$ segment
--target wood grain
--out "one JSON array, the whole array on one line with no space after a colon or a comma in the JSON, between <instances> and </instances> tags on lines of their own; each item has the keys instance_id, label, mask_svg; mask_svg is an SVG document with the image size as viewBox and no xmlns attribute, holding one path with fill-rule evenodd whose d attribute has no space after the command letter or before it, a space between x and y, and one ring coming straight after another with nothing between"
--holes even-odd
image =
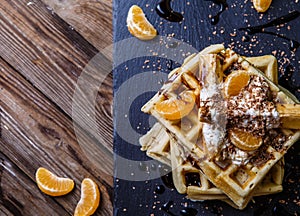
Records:
<instances>
[{"instance_id":1,"label":"wood grain","mask_svg":"<svg viewBox=\"0 0 300 216\"><path fill-rule=\"evenodd\" d=\"M2 205L0 205L0 215L7 216L12 216L13 214L7 209Z\"/></svg>"},{"instance_id":2,"label":"wood grain","mask_svg":"<svg viewBox=\"0 0 300 216\"><path fill-rule=\"evenodd\" d=\"M35 215L38 213L46 212L50 215L69 215L63 207L53 199L40 193L35 183L27 176L11 161L0 152L0 184L1 188L0 193L1 215ZM9 145L6 143L0 142L1 145ZM29 204L28 200L30 200L30 206Z\"/></svg>"},{"instance_id":3,"label":"wood grain","mask_svg":"<svg viewBox=\"0 0 300 216\"><path fill-rule=\"evenodd\" d=\"M77 81L89 61L98 53L97 49L89 43L66 23L50 10L42 2L37 1L29 5L22 1L12 0L12 1L0 1L0 26L1 24L0 39L1 47L0 54L3 58L6 61L69 116L72 116L72 101L75 87L77 86ZM86 122L86 117L95 110L87 110L84 106L85 101L79 101L79 122L86 131L91 131L97 126L95 138L99 140L105 140L102 143L106 151L112 153L112 117L111 113L112 93L112 77L108 76L104 81L101 87L94 85L88 86L88 89L79 89L82 95L82 99L86 97L92 97L94 93L99 91L100 97L96 97L96 115L100 121L97 125ZM97 79L101 80L107 73L106 69L109 68L110 61L106 60L103 55L103 60L108 66L102 63L98 69L98 77L94 74L90 74L90 80L94 80L97 84ZM87 90L91 93L86 95Z\"/></svg>"},{"instance_id":4,"label":"wood grain","mask_svg":"<svg viewBox=\"0 0 300 216\"><path fill-rule=\"evenodd\" d=\"M68 214L72 214L77 203L80 198L80 182L85 177L90 177L95 180L98 184L102 193L102 201L97 215L112 215L112 177L95 165L96 161L90 161L86 154L78 144L76 135L74 134L72 121L43 95L39 92L19 74L11 68L1 59L0 64L1 71L0 76L0 96L1 118L1 142L0 149L12 162L18 166L21 171L33 181L36 169L41 166L48 168L60 176L67 176L73 178L76 184L76 189L68 196L56 198L52 198L56 202L63 207ZM79 135L88 144L96 142L82 131ZM27 202L23 205L29 205L36 200L19 197L20 202ZM99 158L104 165L106 162L106 155L100 155ZM13 185L7 183L7 187L13 188ZM44 202L44 199L39 202Z\"/></svg>"},{"instance_id":5,"label":"wood grain","mask_svg":"<svg viewBox=\"0 0 300 216\"><path fill-rule=\"evenodd\" d=\"M85 177L90 177L97 181L102 193L100 207L95 215L112 215L112 171L113 167L112 154L112 116L111 112L112 96L112 76L106 74L111 67L111 61L99 54L97 48L102 49L111 43L112 34L111 29L111 1L44 1L48 6L40 1L23 2L6 0L0 2L0 70L0 98L1 124L0 151L4 153L0 158L5 158L5 163L15 167L9 172L10 176L1 174L2 179L3 202L0 202L0 215L17 215L21 211L23 215L43 214L43 210L51 215L72 215L75 207L80 197L80 182ZM58 175L71 177L75 180L76 188L70 195L58 198L51 198L41 193L37 188L34 182L34 172L40 166L47 167ZM79 97L76 102L78 106L76 122L72 122L73 96L76 86ZM87 63L96 55L102 63L96 63L97 69L86 68ZM97 122L90 122L85 119L94 111ZM78 89L77 83L81 77L83 70L85 77ZM94 107L84 107L88 100L95 103ZM66 4L65 9L54 4ZM74 124L76 129L76 135L74 131ZM13 189L19 186L19 190ZM3 179L6 183L4 187Z\"/></svg>"},{"instance_id":6,"label":"wood grain","mask_svg":"<svg viewBox=\"0 0 300 216\"><path fill-rule=\"evenodd\" d=\"M104 49L108 46L112 44L112 0L63 0L65 1L57 0L41 0L46 4L57 14L66 22L71 26L77 31L87 40L100 51Z\"/></svg>"}]
</instances>

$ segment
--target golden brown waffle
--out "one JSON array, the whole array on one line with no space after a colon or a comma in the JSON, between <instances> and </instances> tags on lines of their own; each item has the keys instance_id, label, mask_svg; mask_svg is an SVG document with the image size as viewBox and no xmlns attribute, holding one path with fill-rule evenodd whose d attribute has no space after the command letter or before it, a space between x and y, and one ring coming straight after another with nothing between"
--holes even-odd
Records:
<instances>
[{"instance_id":1,"label":"golden brown waffle","mask_svg":"<svg viewBox=\"0 0 300 216\"><path fill-rule=\"evenodd\" d=\"M247 59L241 57L231 50L220 49L221 45L209 47L209 52L202 52L188 59L181 68L175 70L171 75L170 79L162 88L148 103L143 106L142 111L150 114L157 118L160 123L170 131L175 137L178 143L184 150L184 155L189 155L195 159L197 164L206 176L215 186L223 191L235 204L240 209L244 208L252 197L254 190L260 182L270 170L282 157L289 148L300 138L300 131L285 130L284 132L289 134L289 138L282 146L282 148L267 147L264 153L268 156L260 166L250 162L243 166L239 166L235 164L221 164L213 160L209 160L205 151L205 143L201 142L202 126L198 119L198 110L197 106L187 115L179 120L169 120L162 117L154 108L157 103L160 103L170 97L176 97L180 92L188 90L194 91L197 96L200 87L195 86L195 80L199 80L198 74L199 68L199 62L207 68L213 67L213 64L206 64L210 61L204 61L205 58L215 59L213 55L207 55L208 53L215 54L222 58L222 65L217 65L211 69L216 71L220 70L224 74L227 69L234 66L247 71L252 74L259 76L263 76L267 81L272 91L276 93L279 100L283 103L295 103L292 97L274 83L258 69L253 66ZM216 68L221 66L221 70ZM209 63L215 63L214 60ZM213 48L218 46L218 49Z\"/></svg>"},{"instance_id":2,"label":"golden brown waffle","mask_svg":"<svg viewBox=\"0 0 300 216\"><path fill-rule=\"evenodd\" d=\"M182 150L175 140L160 123L156 123L149 132L140 138L141 149L146 152L148 156L165 164L172 168L173 182L178 192L182 194L187 194L187 198L194 200L214 200L216 199L225 201L235 207L233 202L219 189L210 182L190 158L186 158L182 154ZM281 192L282 190L282 183L284 172L284 163L283 159L273 166L271 170L255 190L254 196L258 196L271 194ZM192 181L188 182L189 177Z\"/></svg>"},{"instance_id":3,"label":"golden brown waffle","mask_svg":"<svg viewBox=\"0 0 300 216\"><path fill-rule=\"evenodd\" d=\"M156 123L151 129L148 133L141 137L139 141L142 147L141 148L142 151L146 151L146 154L150 157L160 162L169 166L171 166L170 144L170 140L168 135L165 129L158 123Z\"/></svg>"}]
</instances>

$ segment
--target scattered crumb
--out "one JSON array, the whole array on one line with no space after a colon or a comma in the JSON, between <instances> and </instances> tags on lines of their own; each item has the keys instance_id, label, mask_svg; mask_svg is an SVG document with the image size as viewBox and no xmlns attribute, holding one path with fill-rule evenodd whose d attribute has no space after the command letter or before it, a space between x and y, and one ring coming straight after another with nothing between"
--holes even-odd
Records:
<instances>
[{"instance_id":1,"label":"scattered crumb","mask_svg":"<svg viewBox=\"0 0 300 216\"><path fill-rule=\"evenodd\" d=\"M284 200L279 200L279 203L284 204L287 202Z\"/></svg>"}]
</instances>

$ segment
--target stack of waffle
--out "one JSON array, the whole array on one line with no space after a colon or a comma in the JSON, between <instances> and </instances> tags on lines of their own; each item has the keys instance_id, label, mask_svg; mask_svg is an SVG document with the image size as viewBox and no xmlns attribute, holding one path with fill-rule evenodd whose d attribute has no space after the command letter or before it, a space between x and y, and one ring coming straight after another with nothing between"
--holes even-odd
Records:
<instances>
[{"instance_id":1,"label":"stack of waffle","mask_svg":"<svg viewBox=\"0 0 300 216\"><path fill-rule=\"evenodd\" d=\"M148 156L172 167L172 175L175 187L179 193L185 194L192 200L206 200L217 199L226 201L235 208L244 209L253 196L266 195L282 191L282 185L284 170L283 154L300 138L298 115L294 122L289 121L293 115L297 115L299 110L296 98L284 89L278 86L277 72L277 60L272 56L253 57L249 58L240 56L230 49L226 49L221 45L212 45L199 53L191 56L186 59L181 67L170 72L169 79L162 87L155 96L142 107L142 111L152 115L159 121L140 140L142 150L146 152ZM267 83L279 113L282 121L275 128L267 129L264 135L262 145L257 149L248 152L233 145L228 137L228 132L233 124L227 119L226 109L212 109L212 107L222 107L223 100L218 97L217 101L214 97L218 91L222 99L223 94L224 82L229 75L242 70L254 77L260 77ZM271 137L265 134L273 134Z\"/></svg>"}]
</instances>

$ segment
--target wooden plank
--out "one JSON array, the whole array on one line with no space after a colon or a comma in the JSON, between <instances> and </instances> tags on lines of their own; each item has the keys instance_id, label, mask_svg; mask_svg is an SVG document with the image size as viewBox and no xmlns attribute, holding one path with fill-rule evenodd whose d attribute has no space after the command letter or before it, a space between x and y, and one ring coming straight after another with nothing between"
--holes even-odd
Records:
<instances>
[{"instance_id":1,"label":"wooden plank","mask_svg":"<svg viewBox=\"0 0 300 216\"><path fill-rule=\"evenodd\" d=\"M77 85L77 81L88 62L98 53L97 49L92 46L66 23L50 10L41 1L36 1L32 4L27 5L25 1L10 0L0 1L0 45L1 43L0 55L38 89L70 116L72 115L72 102L74 91ZM103 55L103 60L99 66L96 73L88 75L90 79L89 81L94 81L95 85L88 81L88 89L78 89L83 98L92 96L86 93L93 93L99 91L99 97L96 98L96 114L98 121L97 125L86 122L86 118L95 110L83 106L87 103L83 100L79 101L79 123L85 130L90 131L97 127L96 133L94 135L96 139L101 140L106 150L112 154L112 117L111 113L112 93L112 76L106 77L106 69L110 67L110 61L106 60ZM99 81L105 76L103 84L100 88L96 85Z\"/></svg>"},{"instance_id":2,"label":"wooden plank","mask_svg":"<svg viewBox=\"0 0 300 216\"><path fill-rule=\"evenodd\" d=\"M99 50L104 49L112 44L112 0L67 0L63 1L57 0L41 0L46 4L65 21L70 25Z\"/></svg>"},{"instance_id":3,"label":"wooden plank","mask_svg":"<svg viewBox=\"0 0 300 216\"><path fill-rule=\"evenodd\" d=\"M42 195L34 182L27 176L12 162L4 155L0 151L0 184L1 188L0 193L0 204L2 210L1 215L35 215L38 213L46 212L50 215L69 215L55 200L48 196ZM1 145L7 145L7 143L0 141ZM30 201L30 205L28 205L29 199Z\"/></svg>"},{"instance_id":4,"label":"wooden plank","mask_svg":"<svg viewBox=\"0 0 300 216\"><path fill-rule=\"evenodd\" d=\"M39 92L19 74L11 68L1 59L0 64L1 71L0 76L0 96L1 118L1 141L0 150L28 176L33 180L36 169L41 166L48 168L60 176L67 176L73 178L76 184L76 188L69 196L54 198L69 214L72 214L77 203L80 198L80 183L84 177L90 177L98 183L102 193L102 200L97 215L112 215L112 177L95 165L99 163L106 164L106 155L97 155L98 161L90 161L90 159L77 142L77 138L73 130L73 122L67 117L53 104L43 95ZM99 145L82 131L79 131L79 135L83 141L92 146L88 145L87 150L97 153L93 146ZM27 199L26 205L30 206L33 200Z\"/></svg>"},{"instance_id":5,"label":"wooden plank","mask_svg":"<svg viewBox=\"0 0 300 216\"><path fill-rule=\"evenodd\" d=\"M0 205L0 215L7 216L13 216L13 214L7 209L2 205Z\"/></svg>"}]
</instances>

